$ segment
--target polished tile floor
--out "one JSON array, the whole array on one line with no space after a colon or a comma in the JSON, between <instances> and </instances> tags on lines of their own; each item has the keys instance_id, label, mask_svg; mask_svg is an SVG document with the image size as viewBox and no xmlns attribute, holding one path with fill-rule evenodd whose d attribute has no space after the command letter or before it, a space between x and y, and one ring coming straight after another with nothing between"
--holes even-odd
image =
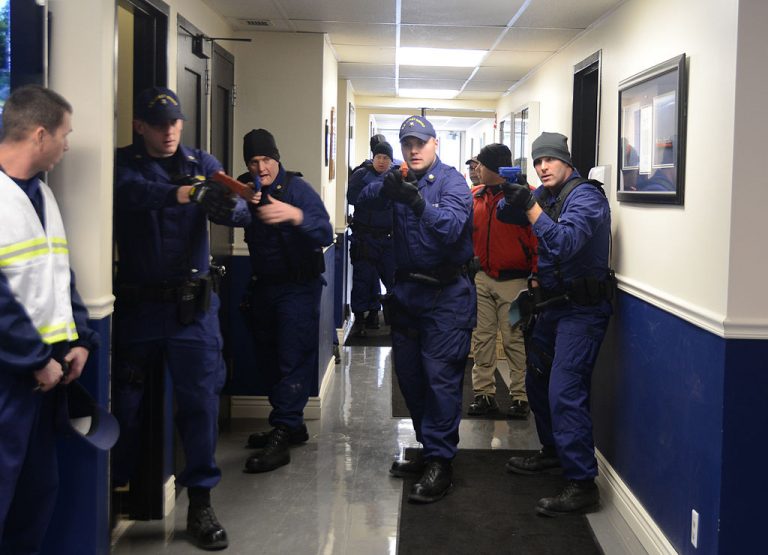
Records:
<instances>
[{"instance_id":1,"label":"polished tile floor","mask_svg":"<svg viewBox=\"0 0 768 555\"><path fill-rule=\"evenodd\" d=\"M409 419L391 419L390 392L390 347L342 347L342 363L336 366L330 393L324 402L321 420L307 422L311 438L307 444L292 448L292 463L267 474L243 474L242 468L249 451L243 448L249 432L269 428L265 421L237 421L221 434L217 456L224 475L221 483L213 492L213 503L219 519L228 531L231 544L226 554L355 555L394 555L397 550L397 534L402 482L388 475L389 466L406 448L417 445ZM175 554L202 553L189 543L184 534L187 496L178 496L176 510L163 521L137 522L127 528L112 548L114 554ZM460 448L513 449L535 449L539 447L532 418L526 421L463 420L460 431ZM598 512L589 521L606 555L641 554L645 552L625 524ZM515 553L514 546L500 546L499 553Z\"/></svg>"}]
</instances>

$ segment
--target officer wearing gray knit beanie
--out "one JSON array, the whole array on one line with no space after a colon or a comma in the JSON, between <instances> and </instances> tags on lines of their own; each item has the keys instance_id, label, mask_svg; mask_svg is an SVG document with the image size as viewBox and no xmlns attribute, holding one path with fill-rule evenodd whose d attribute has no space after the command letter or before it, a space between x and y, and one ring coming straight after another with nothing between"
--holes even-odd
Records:
<instances>
[{"instance_id":1,"label":"officer wearing gray knit beanie","mask_svg":"<svg viewBox=\"0 0 768 555\"><path fill-rule=\"evenodd\" d=\"M551 157L562 161L572 167L573 165L567 143L567 138L563 135L559 133L544 132L532 143L532 157L535 164L538 159L545 157Z\"/></svg>"}]
</instances>

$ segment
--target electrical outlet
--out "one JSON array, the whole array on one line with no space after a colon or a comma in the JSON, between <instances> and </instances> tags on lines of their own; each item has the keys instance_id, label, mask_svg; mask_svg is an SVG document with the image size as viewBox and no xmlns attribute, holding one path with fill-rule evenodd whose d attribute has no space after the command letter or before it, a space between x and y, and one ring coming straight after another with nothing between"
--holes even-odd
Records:
<instances>
[{"instance_id":1,"label":"electrical outlet","mask_svg":"<svg viewBox=\"0 0 768 555\"><path fill-rule=\"evenodd\" d=\"M697 548L698 540L699 513L694 509L692 509L691 514L691 542L694 547Z\"/></svg>"}]
</instances>

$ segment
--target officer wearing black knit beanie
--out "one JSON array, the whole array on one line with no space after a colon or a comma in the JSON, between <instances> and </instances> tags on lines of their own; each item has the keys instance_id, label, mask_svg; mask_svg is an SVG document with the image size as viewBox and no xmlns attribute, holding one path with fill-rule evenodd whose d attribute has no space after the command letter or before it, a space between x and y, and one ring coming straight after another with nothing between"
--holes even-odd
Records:
<instances>
[{"instance_id":1,"label":"officer wearing black knit beanie","mask_svg":"<svg viewBox=\"0 0 768 555\"><path fill-rule=\"evenodd\" d=\"M280 155L274 137L270 132L264 129L253 129L244 136L243 141L243 152L244 160L247 165L254 156L266 156L280 162Z\"/></svg>"}]
</instances>

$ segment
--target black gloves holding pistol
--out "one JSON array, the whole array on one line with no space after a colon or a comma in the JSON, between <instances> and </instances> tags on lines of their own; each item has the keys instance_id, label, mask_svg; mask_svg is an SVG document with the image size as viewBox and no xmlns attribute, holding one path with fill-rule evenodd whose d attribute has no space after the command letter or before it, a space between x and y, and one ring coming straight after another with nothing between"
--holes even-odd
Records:
<instances>
[{"instance_id":1,"label":"black gloves holding pistol","mask_svg":"<svg viewBox=\"0 0 768 555\"><path fill-rule=\"evenodd\" d=\"M418 218L423 214L425 206L425 202L419 191L418 184L418 180L415 174L404 163L400 168L391 170L385 177L381 190L381 194L392 201L404 204L411 208L411 209Z\"/></svg>"}]
</instances>

